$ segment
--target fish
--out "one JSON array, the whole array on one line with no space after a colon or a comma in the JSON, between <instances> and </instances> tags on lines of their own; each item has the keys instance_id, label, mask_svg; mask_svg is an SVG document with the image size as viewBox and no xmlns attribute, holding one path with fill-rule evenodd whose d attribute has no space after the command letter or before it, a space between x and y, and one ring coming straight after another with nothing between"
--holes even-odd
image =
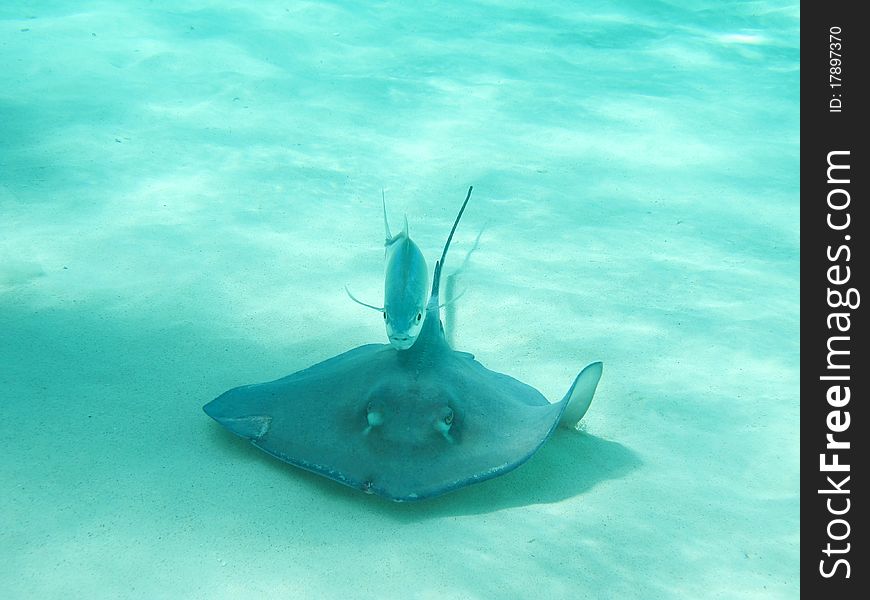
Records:
<instances>
[{"instance_id":1,"label":"fish","mask_svg":"<svg viewBox=\"0 0 870 600\"><path fill-rule=\"evenodd\" d=\"M283 461L367 493L398 502L418 501L437 496L508 473L523 464L549 439L559 425L571 428L587 413L602 373L603 364L597 360L581 370L560 402L550 403L537 389L510 376L486 368L469 353L455 350L447 343L440 317L439 290L440 276L450 243L471 195L471 186L434 270L425 318L415 344L401 351L390 344L365 344L275 381L233 388L203 406L205 412L229 431L250 441L254 446Z\"/></svg>"},{"instance_id":2,"label":"fish","mask_svg":"<svg viewBox=\"0 0 870 600\"><path fill-rule=\"evenodd\" d=\"M384 307L379 307L357 300L346 286L345 290L352 300L364 306L382 312L389 343L398 350L406 350L413 345L422 328L429 289L427 264L423 255L417 244L409 236L407 216L405 216L403 230L394 236L390 232L384 198L383 202L385 233L385 260Z\"/></svg>"}]
</instances>

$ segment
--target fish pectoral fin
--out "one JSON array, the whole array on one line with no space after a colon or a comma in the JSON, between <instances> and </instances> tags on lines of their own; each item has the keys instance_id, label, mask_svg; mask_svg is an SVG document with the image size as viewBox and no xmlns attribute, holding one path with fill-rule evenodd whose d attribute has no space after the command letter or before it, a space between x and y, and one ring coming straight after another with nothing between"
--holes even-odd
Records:
<instances>
[{"instance_id":1,"label":"fish pectoral fin","mask_svg":"<svg viewBox=\"0 0 870 600\"><path fill-rule=\"evenodd\" d=\"M467 292L468 288L465 287L457 294L442 304L439 305L439 308L444 308L450 305L458 300Z\"/></svg>"},{"instance_id":2,"label":"fish pectoral fin","mask_svg":"<svg viewBox=\"0 0 870 600\"><path fill-rule=\"evenodd\" d=\"M560 425L569 428L575 428L579 422L588 410L592 400L603 371L603 364L600 360L588 365L580 372L563 400L567 400L567 406L560 420Z\"/></svg>"},{"instance_id":3,"label":"fish pectoral fin","mask_svg":"<svg viewBox=\"0 0 870 600\"><path fill-rule=\"evenodd\" d=\"M350 299L359 304L366 307L377 311L382 313L386 310L382 307L378 307L361 301L354 296L350 291L346 284L345 290Z\"/></svg>"}]
</instances>

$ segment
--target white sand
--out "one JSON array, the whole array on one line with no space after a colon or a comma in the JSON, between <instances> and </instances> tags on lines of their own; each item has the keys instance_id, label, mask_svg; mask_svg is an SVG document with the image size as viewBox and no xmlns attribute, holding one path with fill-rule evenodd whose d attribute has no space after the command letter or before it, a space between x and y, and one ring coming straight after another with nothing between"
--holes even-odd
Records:
<instances>
[{"instance_id":1,"label":"white sand","mask_svg":"<svg viewBox=\"0 0 870 600\"><path fill-rule=\"evenodd\" d=\"M1 598L792 598L798 595L798 314L798 3L773 3L696 12L652 2L622 7L593 3L511 11L494 3L454 11L381 5L368 11L315 2L268 3L255 11L216 0L136 10L111 2L56 3L45 10L5 2L0 13L0 590ZM456 262L486 225L457 306L456 343L491 368L520 378L556 401L583 364L602 358L606 371L582 433L557 435L527 464L509 475L428 502L396 506L280 463L227 433L200 411L203 404L230 387L277 378L362 343L385 340L381 319L345 298L345 282L361 297L378 300L382 264L380 190L385 188L395 218L407 211L413 235L432 266L469 183L476 191L456 238Z\"/></svg>"}]
</instances>

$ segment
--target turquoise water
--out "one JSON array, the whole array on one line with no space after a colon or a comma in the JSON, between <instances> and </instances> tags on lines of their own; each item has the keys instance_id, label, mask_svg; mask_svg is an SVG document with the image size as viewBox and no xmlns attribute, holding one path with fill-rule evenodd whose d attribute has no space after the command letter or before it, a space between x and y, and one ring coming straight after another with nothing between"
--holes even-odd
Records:
<instances>
[{"instance_id":1,"label":"turquoise water","mask_svg":"<svg viewBox=\"0 0 870 600\"><path fill-rule=\"evenodd\" d=\"M798 581L799 5L795 2L709 2L395 3L261 2L253 7L211 0L169 3L76 2L4 3L0 11L0 585L3 598L598 598L797 597ZM361 344L386 341L380 316L347 300L343 285L376 304L383 286L382 188L394 219L407 212L413 236L432 266L469 184L476 190L454 242L457 262L484 231L459 285L467 290L452 311L455 346L558 400L583 364L601 359L606 370L581 432L557 435L529 462L511 474L420 504L393 505L275 461L224 431L201 412L202 405L232 386L277 378Z\"/></svg>"}]
</instances>

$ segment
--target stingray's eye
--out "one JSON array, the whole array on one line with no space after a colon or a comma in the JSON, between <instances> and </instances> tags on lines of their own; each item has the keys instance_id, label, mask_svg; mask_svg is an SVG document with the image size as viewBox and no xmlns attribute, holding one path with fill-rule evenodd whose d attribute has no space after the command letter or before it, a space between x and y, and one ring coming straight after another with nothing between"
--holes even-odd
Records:
<instances>
[{"instance_id":1,"label":"stingray's eye","mask_svg":"<svg viewBox=\"0 0 870 600\"><path fill-rule=\"evenodd\" d=\"M447 441L452 443L454 440L451 434L451 427L454 420L454 411L448 406L444 408L444 409L439 418L435 421L434 426L435 430L439 432Z\"/></svg>"},{"instance_id":2,"label":"stingray's eye","mask_svg":"<svg viewBox=\"0 0 870 600\"><path fill-rule=\"evenodd\" d=\"M416 317L416 321L419 323L422 319L422 313L420 312L418 312Z\"/></svg>"},{"instance_id":3,"label":"stingray's eye","mask_svg":"<svg viewBox=\"0 0 870 600\"><path fill-rule=\"evenodd\" d=\"M383 415L374 404L373 402L369 402L366 409L366 418L367 422L370 427L375 427L381 425L383 422Z\"/></svg>"}]
</instances>

